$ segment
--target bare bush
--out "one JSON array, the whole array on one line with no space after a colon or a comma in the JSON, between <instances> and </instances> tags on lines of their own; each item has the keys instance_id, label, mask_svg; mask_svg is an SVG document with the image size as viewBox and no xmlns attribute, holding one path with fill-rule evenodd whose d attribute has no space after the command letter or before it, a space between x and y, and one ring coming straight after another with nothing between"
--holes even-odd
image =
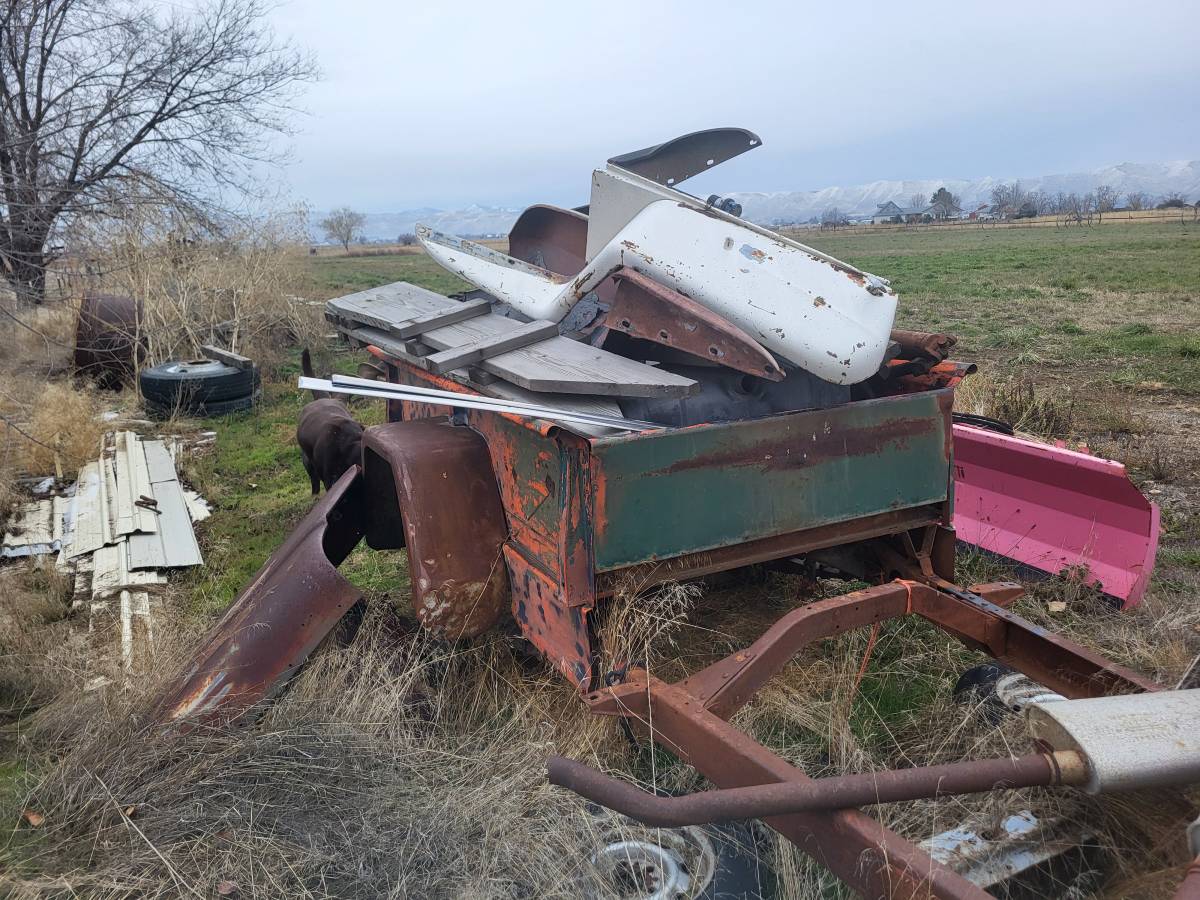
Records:
<instances>
[{"instance_id":1,"label":"bare bush","mask_svg":"<svg viewBox=\"0 0 1200 900\"><path fill-rule=\"evenodd\" d=\"M86 388L76 389L68 382L45 382L39 378L9 378L0 396L0 432L3 436L3 456L0 460L0 472L51 475L60 470L65 478L72 479L84 463L97 457L106 426L97 416L99 403L95 392Z\"/></svg>"},{"instance_id":2,"label":"bare bush","mask_svg":"<svg viewBox=\"0 0 1200 900\"><path fill-rule=\"evenodd\" d=\"M973 376L962 382L956 390L955 405L959 411L998 419L1012 425L1015 430L1041 437L1068 437L1075 426L1076 404L1072 393L1040 389L1029 378L989 378L982 376Z\"/></svg>"},{"instance_id":3,"label":"bare bush","mask_svg":"<svg viewBox=\"0 0 1200 900\"><path fill-rule=\"evenodd\" d=\"M236 352L272 359L284 343L317 341L324 330L319 311L300 295L303 282L297 264L304 236L302 215L293 211L214 225L151 207L134 205L115 227L106 222L78 232L100 274L92 280L96 288L139 298L145 304L140 336L146 343L148 363L195 356L201 345L214 342Z\"/></svg>"},{"instance_id":4,"label":"bare bush","mask_svg":"<svg viewBox=\"0 0 1200 900\"><path fill-rule=\"evenodd\" d=\"M600 825L580 799L545 782L544 759L555 751L602 763L585 738L614 725L590 717L569 688L550 672L525 673L500 639L452 648L420 632L400 635L388 625L390 609L373 608L354 646L316 658L258 727L174 735L144 728L136 714L145 701L139 684L128 700L113 689L101 702L78 707L86 727L69 732L67 711L56 710L54 729L32 729L30 741L53 742L62 758L22 802L46 818L34 859L43 877L8 877L9 897L52 897L65 890L96 898L176 896L189 885L205 896L236 890L238 896L504 897L527 896L571 898L604 895L591 859Z\"/></svg>"},{"instance_id":5,"label":"bare bush","mask_svg":"<svg viewBox=\"0 0 1200 900\"><path fill-rule=\"evenodd\" d=\"M835 229L848 224L848 218L839 208L834 207L824 211L821 216L820 221L820 225L822 229Z\"/></svg>"}]
</instances>

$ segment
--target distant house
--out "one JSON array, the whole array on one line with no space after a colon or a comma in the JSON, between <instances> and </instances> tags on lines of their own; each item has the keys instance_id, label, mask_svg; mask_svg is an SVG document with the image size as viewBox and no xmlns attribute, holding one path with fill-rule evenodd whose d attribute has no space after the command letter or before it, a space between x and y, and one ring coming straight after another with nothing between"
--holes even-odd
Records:
<instances>
[{"instance_id":1,"label":"distant house","mask_svg":"<svg viewBox=\"0 0 1200 900\"><path fill-rule=\"evenodd\" d=\"M879 204L876 213L870 217L871 224L879 224L889 222L895 220L902 220L905 211L894 202L890 201L883 204Z\"/></svg>"},{"instance_id":2,"label":"distant house","mask_svg":"<svg viewBox=\"0 0 1200 900\"><path fill-rule=\"evenodd\" d=\"M927 215L934 219L941 220L962 218L963 210L951 200L943 199L931 204L920 214L923 216Z\"/></svg>"},{"instance_id":3,"label":"distant house","mask_svg":"<svg viewBox=\"0 0 1200 900\"><path fill-rule=\"evenodd\" d=\"M952 202L943 201L918 207L902 207L892 201L879 205L876 212L871 218L871 224L891 222L917 223L941 219L955 219L963 217L963 210Z\"/></svg>"}]
</instances>

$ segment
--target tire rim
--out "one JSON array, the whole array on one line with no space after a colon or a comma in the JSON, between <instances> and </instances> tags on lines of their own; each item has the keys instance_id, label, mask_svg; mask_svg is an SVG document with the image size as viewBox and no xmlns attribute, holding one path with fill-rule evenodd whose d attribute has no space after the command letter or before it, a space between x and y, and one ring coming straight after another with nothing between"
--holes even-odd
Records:
<instances>
[{"instance_id":1,"label":"tire rim","mask_svg":"<svg viewBox=\"0 0 1200 900\"><path fill-rule=\"evenodd\" d=\"M655 839L627 838L607 843L593 855L592 861L610 888L623 900L676 900L699 895L712 882L716 865L716 855L711 841L703 829L696 827L654 830Z\"/></svg>"}]
</instances>

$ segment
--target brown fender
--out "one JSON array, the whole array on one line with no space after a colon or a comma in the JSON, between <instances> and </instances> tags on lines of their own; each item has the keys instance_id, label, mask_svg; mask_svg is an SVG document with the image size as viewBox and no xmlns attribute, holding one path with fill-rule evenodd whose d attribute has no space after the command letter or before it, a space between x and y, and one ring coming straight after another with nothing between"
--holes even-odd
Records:
<instances>
[{"instance_id":1,"label":"brown fender","mask_svg":"<svg viewBox=\"0 0 1200 900\"><path fill-rule=\"evenodd\" d=\"M506 521L485 438L468 427L450 425L445 419L425 419L390 423L366 429L363 441L364 482L368 501L367 544L376 549L408 547L413 604L418 621L425 627L448 638L473 637L493 627L511 604L508 574L500 551L508 536Z\"/></svg>"},{"instance_id":2,"label":"brown fender","mask_svg":"<svg viewBox=\"0 0 1200 900\"><path fill-rule=\"evenodd\" d=\"M357 466L352 468L320 499L279 549L274 552L210 632L188 668L167 686L157 706L155 718L163 722L186 719L201 722L226 721L236 718L278 691L318 645L361 598L361 593L336 570L362 537L362 486Z\"/></svg>"}]
</instances>

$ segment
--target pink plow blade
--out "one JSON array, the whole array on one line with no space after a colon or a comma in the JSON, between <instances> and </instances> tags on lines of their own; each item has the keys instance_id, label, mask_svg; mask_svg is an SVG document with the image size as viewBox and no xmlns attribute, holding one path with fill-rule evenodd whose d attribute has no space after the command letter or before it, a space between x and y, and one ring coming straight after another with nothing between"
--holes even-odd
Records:
<instances>
[{"instance_id":1,"label":"pink plow blade","mask_svg":"<svg viewBox=\"0 0 1200 900\"><path fill-rule=\"evenodd\" d=\"M1122 463L961 424L954 424L955 505L953 522L959 540L1051 574L1085 569L1104 592L1131 606L1141 601L1153 569L1159 537L1159 510L1130 482Z\"/></svg>"}]
</instances>

